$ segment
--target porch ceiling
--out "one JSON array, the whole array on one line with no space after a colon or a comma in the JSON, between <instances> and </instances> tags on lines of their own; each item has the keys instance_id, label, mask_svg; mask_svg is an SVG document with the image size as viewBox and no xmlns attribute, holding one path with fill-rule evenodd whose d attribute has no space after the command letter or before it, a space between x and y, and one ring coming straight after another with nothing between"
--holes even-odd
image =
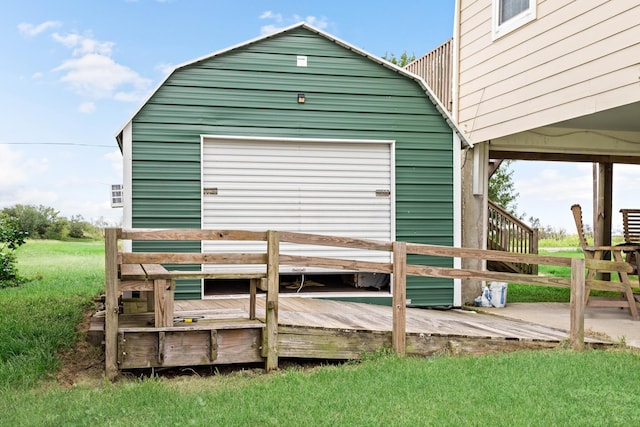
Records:
<instances>
[{"instance_id":1,"label":"porch ceiling","mask_svg":"<svg viewBox=\"0 0 640 427\"><path fill-rule=\"evenodd\" d=\"M640 101L604 111L559 122L546 126L495 139L490 142L490 159L537 160L573 162L610 163L640 164Z\"/></svg>"},{"instance_id":2,"label":"porch ceiling","mask_svg":"<svg viewBox=\"0 0 640 427\"><path fill-rule=\"evenodd\" d=\"M640 132L640 101L588 115L575 118L554 124L555 127L570 128L576 128L630 132Z\"/></svg>"}]
</instances>

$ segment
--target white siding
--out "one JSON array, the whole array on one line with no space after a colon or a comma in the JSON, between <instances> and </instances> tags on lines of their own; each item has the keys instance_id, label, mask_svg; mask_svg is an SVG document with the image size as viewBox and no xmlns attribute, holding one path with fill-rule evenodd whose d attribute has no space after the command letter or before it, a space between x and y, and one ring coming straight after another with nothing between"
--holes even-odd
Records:
<instances>
[{"instance_id":1,"label":"white siding","mask_svg":"<svg viewBox=\"0 0 640 427\"><path fill-rule=\"evenodd\" d=\"M203 229L279 230L342 236L390 241L394 239L393 214L393 187L392 146L390 142L372 142L262 139L252 140L207 138L203 140ZM361 252L321 246L300 247L282 244L281 252L308 256L349 257L373 261L389 261L389 254L369 251ZM264 252L265 244L254 242L203 242L203 252L215 251L234 252ZM390 192L390 196L375 195L379 190ZM208 189L215 189L216 195L207 195Z\"/></svg>"},{"instance_id":2,"label":"white siding","mask_svg":"<svg viewBox=\"0 0 640 427\"><path fill-rule=\"evenodd\" d=\"M537 19L496 40L492 40L491 0L460 0L459 78L458 82L459 98L457 115L460 126L472 142L480 142L582 116L640 100L638 61L640 57L640 5L637 1L621 0L552 0L537 0Z\"/></svg>"}]
</instances>

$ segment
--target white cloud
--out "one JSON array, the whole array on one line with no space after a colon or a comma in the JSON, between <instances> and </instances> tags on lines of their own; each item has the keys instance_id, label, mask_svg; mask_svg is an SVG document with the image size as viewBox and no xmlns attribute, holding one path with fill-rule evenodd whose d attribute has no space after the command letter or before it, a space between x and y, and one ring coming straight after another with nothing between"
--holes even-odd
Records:
<instances>
[{"instance_id":1,"label":"white cloud","mask_svg":"<svg viewBox=\"0 0 640 427\"><path fill-rule=\"evenodd\" d=\"M102 54L93 53L77 58L70 59L54 69L57 72L65 72L60 81L68 83L71 89L79 95L95 99L106 98L128 101L136 101L140 100L151 84L150 80L142 77L136 72L125 66L117 63L111 58ZM124 87L129 90L118 90Z\"/></svg>"},{"instance_id":2,"label":"white cloud","mask_svg":"<svg viewBox=\"0 0 640 427\"><path fill-rule=\"evenodd\" d=\"M513 179L515 190L519 195L517 202L519 213L524 213L526 218L533 217L538 218L543 226L551 226L556 229L561 228L573 233L575 228L569 207L576 202L586 207L591 203L592 187L591 172L590 168L585 168L577 164L550 162L539 162L517 161L511 166L514 172ZM590 221L589 212L584 212L585 221Z\"/></svg>"},{"instance_id":3,"label":"white cloud","mask_svg":"<svg viewBox=\"0 0 640 427\"><path fill-rule=\"evenodd\" d=\"M14 202L9 205L17 204L34 205L41 205L50 206L54 205L56 201L60 198L58 193L54 191L48 191L42 190L35 188L22 189L22 190L16 194L16 198Z\"/></svg>"},{"instance_id":4,"label":"white cloud","mask_svg":"<svg viewBox=\"0 0 640 427\"><path fill-rule=\"evenodd\" d=\"M55 33L51 36L55 41L63 45L68 48L73 49L73 56L78 56L95 53L102 55L109 56L111 55L114 44L113 42L102 42L95 39L90 36L84 36L77 34L60 35L59 33Z\"/></svg>"},{"instance_id":5,"label":"white cloud","mask_svg":"<svg viewBox=\"0 0 640 427\"><path fill-rule=\"evenodd\" d=\"M84 114L89 114L94 112L96 108L95 103L90 101L88 101L80 104L78 108L78 111Z\"/></svg>"},{"instance_id":6,"label":"white cloud","mask_svg":"<svg viewBox=\"0 0 640 427\"><path fill-rule=\"evenodd\" d=\"M10 146L6 144L0 144L0 207L5 207L12 206L16 204L47 204L57 199L57 194L50 191L43 191L33 188L32 182L39 182L40 176L49 169L49 161L45 158L38 159L32 158L24 158L23 154L19 151L12 150Z\"/></svg>"},{"instance_id":7,"label":"white cloud","mask_svg":"<svg viewBox=\"0 0 640 427\"><path fill-rule=\"evenodd\" d=\"M22 157L20 153L12 151L8 145L0 145L0 189L4 190L26 181L27 177L26 171L22 167L21 163L22 161Z\"/></svg>"},{"instance_id":8,"label":"white cloud","mask_svg":"<svg viewBox=\"0 0 640 427\"><path fill-rule=\"evenodd\" d=\"M593 167L591 163L529 162L519 161L513 164L515 190L519 193L518 204L518 211L527 213L526 217L533 216L539 218L543 225L550 225L556 228L563 228L570 233L575 233L575 226L570 210L570 206L575 203L582 205L584 222L592 225L593 181ZM613 170L613 180L612 221L614 230L621 228L621 216L618 211L622 208L632 208L637 206L636 198L640 187L640 165L629 165L615 164Z\"/></svg>"},{"instance_id":9,"label":"white cloud","mask_svg":"<svg viewBox=\"0 0 640 427\"><path fill-rule=\"evenodd\" d=\"M110 162L113 170L120 176L122 175L123 171L123 161L122 154L119 150L115 150L104 155L104 158Z\"/></svg>"},{"instance_id":10,"label":"white cloud","mask_svg":"<svg viewBox=\"0 0 640 427\"><path fill-rule=\"evenodd\" d=\"M83 34L74 33L64 34L56 32L51 35L53 40L71 51L71 57L51 71L62 74L60 80L68 85L71 90L77 94L88 99L80 105L78 110L83 113L92 113L96 107L95 103L90 101L101 99L112 99L127 102L139 102L147 93L151 85L151 80L143 77L127 66L117 63L112 57L114 42L97 40L90 32Z\"/></svg>"},{"instance_id":11,"label":"white cloud","mask_svg":"<svg viewBox=\"0 0 640 427\"><path fill-rule=\"evenodd\" d=\"M521 197L527 197L534 196L543 201L566 201L570 204L570 199L573 198L583 199L591 197L592 187L592 183L590 174L576 169L569 170L565 169L541 169L535 178L529 178L525 180L515 182L515 186Z\"/></svg>"},{"instance_id":12,"label":"white cloud","mask_svg":"<svg viewBox=\"0 0 640 427\"><path fill-rule=\"evenodd\" d=\"M324 17L308 16L304 18L295 14L290 18L285 19L281 14L273 12L270 10L264 12L260 15L260 19L274 21L274 23L263 25L260 29L261 35L268 35L284 28L287 26L303 21L308 24L320 29L326 29L329 25L328 19Z\"/></svg>"},{"instance_id":13,"label":"white cloud","mask_svg":"<svg viewBox=\"0 0 640 427\"><path fill-rule=\"evenodd\" d=\"M18 28L19 32L24 35L30 37L34 37L47 30L53 28L57 28L63 25L58 21L46 21L42 23L37 25L26 23L19 23Z\"/></svg>"},{"instance_id":14,"label":"white cloud","mask_svg":"<svg viewBox=\"0 0 640 427\"><path fill-rule=\"evenodd\" d=\"M308 24L320 29L324 29L327 28L329 23L325 17L320 18L313 16L307 16L307 17L303 19L299 16L298 15L294 15L294 19L296 23L297 22L303 21Z\"/></svg>"},{"instance_id":15,"label":"white cloud","mask_svg":"<svg viewBox=\"0 0 640 427\"><path fill-rule=\"evenodd\" d=\"M168 63L163 63L156 65L155 69L159 71L163 76L164 77L168 76L175 68L175 65Z\"/></svg>"},{"instance_id":16,"label":"white cloud","mask_svg":"<svg viewBox=\"0 0 640 427\"><path fill-rule=\"evenodd\" d=\"M280 27L280 26L269 24L271 25L266 25L261 27L260 31L261 35L266 35L274 33L283 28L285 27Z\"/></svg>"},{"instance_id":17,"label":"white cloud","mask_svg":"<svg viewBox=\"0 0 640 427\"><path fill-rule=\"evenodd\" d=\"M40 72L37 72L32 75L32 79L40 79L44 77L44 73Z\"/></svg>"},{"instance_id":18,"label":"white cloud","mask_svg":"<svg viewBox=\"0 0 640 427\"><path fill-rule=\"evenodd\" d=\"M277 22L281 23L283 20L283 18L281 14L276 14L271 11L272 10L267 10L261 14L260 19L273 19Z\"/></svg>"},{"instance_id":19,"label":"white cloud","mask_svg":"<svg viewBox=\"0 0 640 427\"><path fill-rule=\"evenodd\" d=\"M614 176L619 180L620 184L627 188L631 189L632 188L637 190L640 187L637 185L640 180L640 165L624 164L616 164L613 168L614 172Z\"/></svg>"},{"instance_id":20,"label":"white cloud","mask_svg":"<svg viewBox=\"0 0 640 427\"><path fill-rule=\"evenodd\" d=\"M45 172L48 168L48 161L46 158L40 159L24 159L22 153L12 150L8 144L0 144L0 189L7 192L15 191L20 185L28 181L31 175L36 175Z\"/></svg>"}]
</instances>

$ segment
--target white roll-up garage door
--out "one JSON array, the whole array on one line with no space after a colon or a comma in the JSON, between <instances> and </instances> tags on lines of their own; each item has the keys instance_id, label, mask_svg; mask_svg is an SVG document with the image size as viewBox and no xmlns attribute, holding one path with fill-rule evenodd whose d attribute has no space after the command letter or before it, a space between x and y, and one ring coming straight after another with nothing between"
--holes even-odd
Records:
<instances>
[{"instance_id":1,"label":"white roll-up garage door","mask_svg":"<svg viewBox=\"0 0 640 427\"><path fill-rule=\"evenodd\" d=\"M314 139L297 140L264 138L254 139L231 137L202 137L202 229L273 230L291 231L389 241L394 240L394 176L393 141L318 140ZM388 253L317 246L284 245L280 246L282 253L310 256L349 258L370 261L390 262ZM203 252L265 252L265 243L213 241L202 243Z\"/></svg>"}]
</instances>

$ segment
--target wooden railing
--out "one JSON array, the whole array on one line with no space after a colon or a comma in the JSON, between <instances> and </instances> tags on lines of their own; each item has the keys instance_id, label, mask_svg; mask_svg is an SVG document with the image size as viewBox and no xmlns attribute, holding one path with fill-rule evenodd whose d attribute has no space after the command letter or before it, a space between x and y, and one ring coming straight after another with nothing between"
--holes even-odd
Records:
<instances>
[{"instance_id":1,"label":"wooden railing","mask_svg":"<svg viewBox=\"0 0 640 427\"><path fill-rule=\"evenodd\" d=\"M455 279L472 279L571 288L571 320L570 339L573 347L580 350L584 345L584 306L585 284L591 289L620 291L624 288L621 284L585 279L585 268L600 271L633 271L629 263L511 253L498 251L460 248L399 242L388 242L276 231L259 232L220 230L137 230L105 229L106 296L105 301L105 367L108 378L115 378L118 371L119 308L118 299L124 289L154 291L154 306L163 312L161 318L156 312L156 325L147 329L159 330L159 341L163 332L175 332L172 325L173 313L166 310L172 310L173 284L176 278L219 277L246 277L262 281L260 287L266 291L266 318L264 327L262 351L267 370L276 368L278 363L278 312L279 266L328 267L353 271L386 273L393 275L392 290L392 343L395 351L404 355L406 347L406 275ZM119 240L236 240L267 241L266 253L227 254L141 253L124 253L119 251ZM540 277L536 275L407 264L407 254L427 255L436 257L481 259L497 261L571 267L571 278ZM280 253L280 242L392 252L391 263L354 260L299 256ZM230 264L255 264L257 272L219 273L208 271L168 271L158 264L165 261L173 263ZM140 275L130 274L126 280L125 267L141 267ZM255 295L251 302L251 312L255 314Z\"/></svg>"},{"instance_id":2,"label":"wooden railing","mask_svg":"<svg viewBox=\"0 0 640 427\"><path fill-rule=\"evenodd\" d=\"M621 209L620 211L623 217L623 232L624 238L626 243L631 244L640 244L640 209Z\"/></svg>"},{"instance_id":3,"label":"wooden railing","mask_svg":"<svg viewBox=\"0 0 640 427\"><path fill-rule=\"evenodd\" d=\"M538 234L537 230L530 227L494 203L489 200L488 215L488 221L487 248L491 250L503 251L518 254L538 254ZM537 274L538 269L536 264L516 263L507 264L512 270L527 274Z\"/></svg>"},{"instance_id":4,"label":"wooden railing","mask_svg":"<svg viewBox=\"0 0 640 427\"><path fill-rule=\"evenodd\" d=\"M452 110L452 89L453 67L453 39L451 39L435 49L407 65L405 69L423 78L446 109L451 112Z\"/></svg>"}]
</instances>

